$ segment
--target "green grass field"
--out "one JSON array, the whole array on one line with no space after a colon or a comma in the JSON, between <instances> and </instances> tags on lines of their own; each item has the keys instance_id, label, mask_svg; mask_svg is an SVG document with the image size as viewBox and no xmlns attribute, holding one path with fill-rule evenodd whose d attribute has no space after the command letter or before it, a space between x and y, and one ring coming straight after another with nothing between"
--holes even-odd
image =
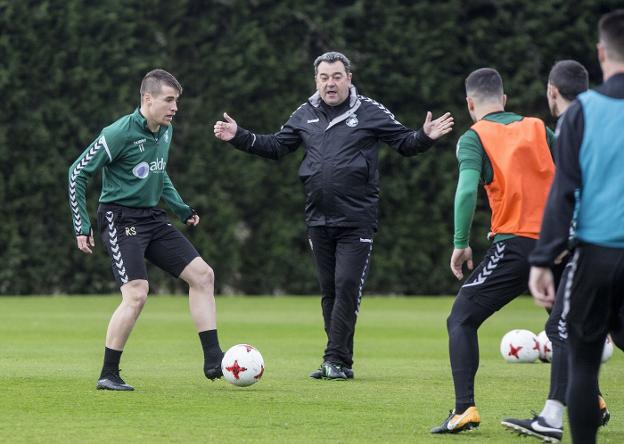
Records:
<instances>
[{"instance_id":1,"label":"green grass field","mask_svg":"<svg viewBox=\"0 0 624 444\"><path fill-rule=\"evenodd\" d=\"M254 344L264 355L266 370L262 382L248 388L237 388L222 381L210 382L203 377L201 348L183 297L151 297L131 337L122 360L122 376L137 389L126 394L94 390L101 365L105 328L119 297L107 297L54 297L0 298L0 443L92 443L162 443L321 442L344 443L429 443L470 442L474 443L539 442L510 434L499 425L501 417L527 417L530 409L540 410L548 389L549 364L506 364L499 354L499 340L506 331L517 327L539 332L547 315L528 298L518 299L488 321L480 330L481 366L476 380L477 402L483 421L479 430L453 436L431 436L428 429L442 421L454 403L444 324L453 298L364 298L356 336L355 380L344 382L310 380L306 374L319 365L324 343L319 300L313 297L247 298L218 298L219 335L223 348L242 342ZM624 359L618 350L602 370L601 386L613 416L610 424L599 432L599 442L624 443Z\"/></svg>"}]
</instances>

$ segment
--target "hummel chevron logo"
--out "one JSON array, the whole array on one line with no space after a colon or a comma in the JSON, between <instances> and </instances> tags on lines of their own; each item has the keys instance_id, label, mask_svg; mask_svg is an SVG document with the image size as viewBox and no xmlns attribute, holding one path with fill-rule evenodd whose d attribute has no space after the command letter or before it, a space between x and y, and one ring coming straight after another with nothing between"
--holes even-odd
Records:
<instances>
[{"instance_id":1,"label":"hummel chevron logo","mask_svg":"<svg viewBox=\"0 0 624 444\"><path fill-rule=\"evenodd\" d=\"M474 286L479 285L485 282L486 278L491 275L504 255L505 246L501 241L495 244L495 251L493 255L489 259L489 260L483 267L474 281L468 284L465 284L464 287Z\"/></svg>"},{"instance_id":2,"label":"hummel chevron logo","mask_svg":"<svg viewBox=\"0 0 624 444\"><path fill-rule=\"evenodd\" d=\"M465 284L463 287L475 286L478 285L482 284L485 280L485 276L482 276L480 273L476 280L469 284Z\"/></svg>"},{"instance_id":3,"label":"hummel chevron logo","mask_svg":"<svg viewBox=\"0 0 624 444\"><path fill-rule=\"evenodd\" d=\"M565 340L568 336L567 331L567 327L566 322L564 319L560 319L558 325L558 331L560 338Z\"/></svg>"},{"instance_id":4,"label":"hummel chevron logo","mask_svg":"<svg viewBox=\"0 0 624 444\"><path fill-rule=\"evenodd\" d=\"M76 180L83 168L92 160L96 153L103 145L100 140L92 146L87 153L75 167L70 176L70 182L69 186L70 190L70 202L74 210L73 212L74 226L79 234L82 224L75 190L76 188Z\"/></svg>"},{"instance_id":5,"label":"hummel chevron logo","mask_svg":"<svg viewBox=\"0 0 624 444\"><path fill-rule=\"evenodd\" d=\"M117 231L113 221L114 219L114 215L112 211L108 211L104 214L108 222L108 237L110 250L112 258L118 274L122 283L124 284L128 282L126 271L117 238Z\"/></svg>"},{"instance_id":6,"label":"hummel chevron logo","mask_svg":"<svg viewBox=\"0 0 624 444\"><path fill-rule=\"evenodd\" d=\"M396 124L401 124L396 119L394 115L383 105L376 101L370 98L363 96L358 96L363 100L369 102L376 106L386 114L387 114L391 121Z\"/></svg>"}]
</instances>

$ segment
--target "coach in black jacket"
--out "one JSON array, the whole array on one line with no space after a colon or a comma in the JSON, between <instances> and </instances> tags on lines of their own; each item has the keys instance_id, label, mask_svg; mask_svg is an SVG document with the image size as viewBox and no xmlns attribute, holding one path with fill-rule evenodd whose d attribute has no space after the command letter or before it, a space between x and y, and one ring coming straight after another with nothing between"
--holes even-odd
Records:
<instances>
[{"instance_id":1,"label":"coach in black jacket","mask_svg":"<svg viewBox=\"0 0 624 444\"><path fill-rule=\"evenodd\" d=\"M305 212L309 240L315 259L322 291L322 308L328 340L321 367L309 376L319 379L346 379L352 376L353 335L362 292L369 266L374 233L377 229L377 217L379 194L378 150L379 141L385 142L404 156L411 156L427 150L437 138L451 131L454 122L449 112L434 121L429 111L422 129L415 131L400 124L391 112L378 102L358 94L351 82L352 76L350 62L342 53L328 52L317 58L314 63L317 92L296 110L278 133L265 135L255 134L238 126L234 119L224 113L224 121L217 121L214 127L215 136L234 145L238 149L267 158L276 159L296 150L303 142L305 155L299 168L299 177L303 183L306 196Z\"/></svg>"}]
</instances>

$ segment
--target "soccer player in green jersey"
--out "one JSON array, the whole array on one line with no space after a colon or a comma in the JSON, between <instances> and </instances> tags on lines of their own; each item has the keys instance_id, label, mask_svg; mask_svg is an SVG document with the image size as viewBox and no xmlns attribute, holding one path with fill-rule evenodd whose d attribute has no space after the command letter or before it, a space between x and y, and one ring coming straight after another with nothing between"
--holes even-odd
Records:
<instances>
[{"instance_id":1,"label":"soccer player in green jersey","mask_svg":"<svg viewBox=\"0 0 624 444\"><path fill-rule=\"evenodd\" d=\"M172 74L157 68L145 75L140 87L141 107L106 127L69 168L69 199L77 245L82 252L91 254L95 243L86 205L86 190L88 178L102 169L102 187L97 214L98 229L105 248L111 258L113 274L121 289L122 301L113 314L107 329L103 369L95 388L120 391L135 390L119 376L119 363L123 349L147 298L149 287L145 262L145 258L160 268L188 283L190 313L198 331L204 354L204 372L206 377L212 380L222 376L220 365L223 354L217 337L213 271L183 234L169 223L165 211L157 207L162 198L182 222L190 226L198 226L200 219L196 212L182 200L167 173L166 168L173 129L171 122L178 108L178 99L182 92L182 87Z\"/></svg>"},{"instance_id":2,"label":"soccer player in green jersey","mask_svg":"<svg viewBox=\"0 0 624 444\"><path fill-rule=\"evenodd\" d=\"M459 175L455 201L455 222L454 247L450 263L451 272L459 279L463 279L463 264L467 263L469 271L473 269L472 250L469 243L471 226L477 200L478 184L482 182L487 194L491 215L489 238L492 242L483 259L464 282L457 295L447 321L449 352L455 395L455 407L441 425L430 430L435 434L457 433L477 428L481 421L475 398L475 380L479 365L478 330L485 321L527 289L529 266L528 258L538 237L543 210L555 169L550 149L554 136L540 119L520 115L505 110L506 100L501 75L493 68L481 68L471 73L465 80L467 107L474 124L459 139L456 152L459 169Z\"/></svg>"}]
</instances>

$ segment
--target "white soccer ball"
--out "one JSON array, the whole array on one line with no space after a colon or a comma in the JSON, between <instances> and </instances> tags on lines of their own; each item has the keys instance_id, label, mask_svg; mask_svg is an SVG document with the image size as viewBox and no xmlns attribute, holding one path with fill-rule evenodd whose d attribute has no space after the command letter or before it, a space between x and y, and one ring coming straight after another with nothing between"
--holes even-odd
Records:
<instances>
[{"instance_id":1,"label":"white soccer ball","mask_svg":"<svg viewBox=\"0 0 624 444\"><path fill-rule=\"evenodd\" d=\"M539 343L535 334L527 330L517 329L506 333L502 339L500 346L500 353L507 362L518 363L530 363L535 361L539 356Z\"/></svg>"},{"instance_id":2,"label":"white soccer ball","mask_svg":"<svg viewBox=\"0 0 624 444\"><path fill-rule=\"evenodd\" d=\"M607 336L604 346L601 361L603 363L607 362L611 357L613 354L614 348L613 343L610 337L611 336Z\"/></svg>"},{"instance_id":3,"label":"white soccer ball","mask_svg":"<svg viewBox=\"0 0 624 444\"><path fill-rule=\"evenodd\" d=\"M224 379L231 384L241 387L247 387L259 381L264 372L264 361L259 351L251 345L245 344L238 344L231 347L224 355L221 365Z\"/></svg>"},{"instance_id":4,"label":"white soccer ball","mask_svg":"<svg viewBox=\"0 0 624 444\"><path fill-rule=\"evenodd\" d=\"M545 362L551 362L552 358L552 344L545 331L543 330L537 335L537 339L539 343L539 357L540 361Z\"/></svg>"}]
</instances>

